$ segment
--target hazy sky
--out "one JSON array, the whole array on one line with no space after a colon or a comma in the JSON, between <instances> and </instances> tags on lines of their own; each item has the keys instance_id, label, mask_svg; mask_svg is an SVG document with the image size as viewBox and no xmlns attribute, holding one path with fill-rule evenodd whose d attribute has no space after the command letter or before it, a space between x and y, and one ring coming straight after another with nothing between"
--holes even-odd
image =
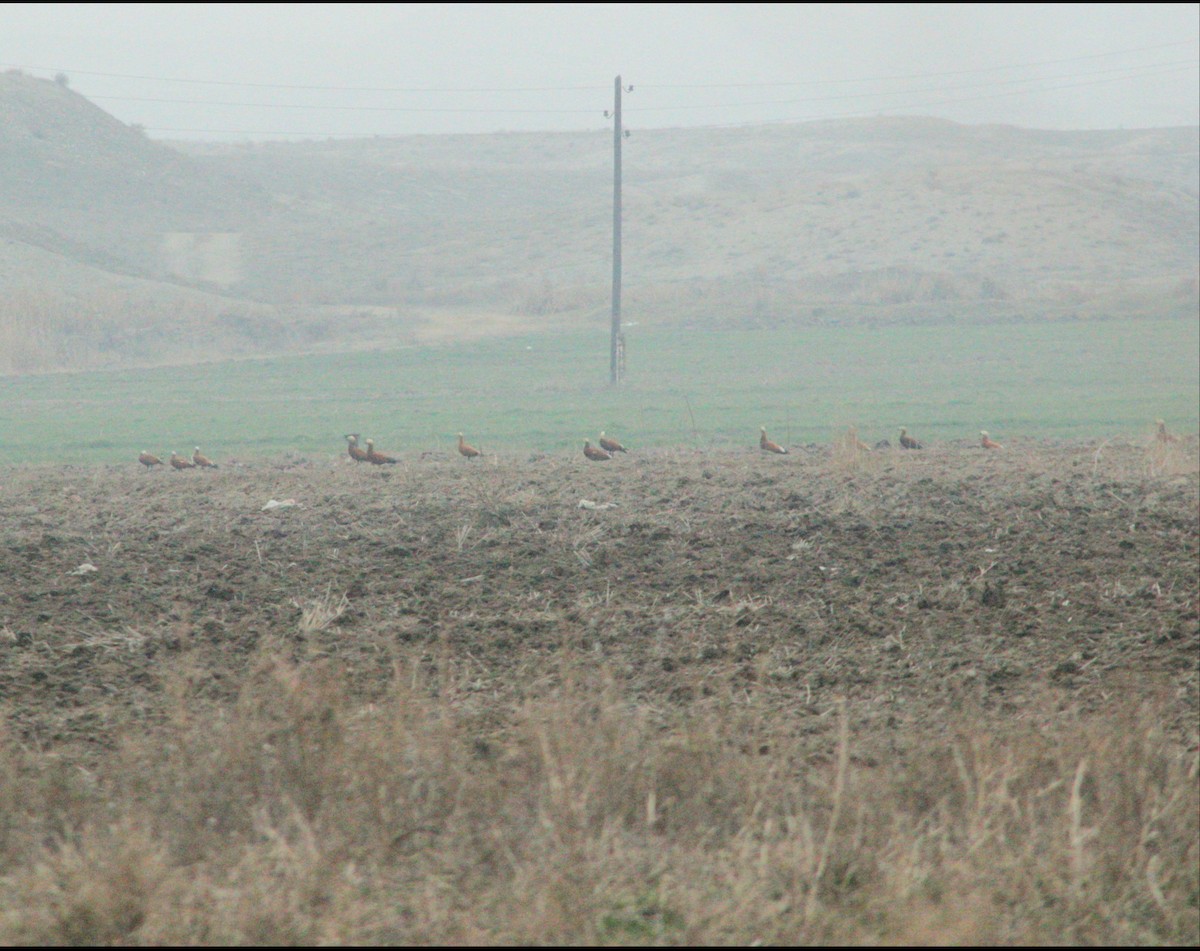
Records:
<instances>
[{"instance_id":1,"label":"hazy sky","mask_svg":"<svg viewBox=\"0 0 1200 951\"><path fill-rule=\"evenodd\" d=\"M0 69L17 68L43 78L66 74L71 87L120 120L143 125L156 138L230 139L608 128L615 76L634 89L623 95L623 122L630 129L795 121L871 115L930 115L957 121L1065 129L1200 125L1200 4L4 4L0 5Z\"/></svg>"}]
</instances>

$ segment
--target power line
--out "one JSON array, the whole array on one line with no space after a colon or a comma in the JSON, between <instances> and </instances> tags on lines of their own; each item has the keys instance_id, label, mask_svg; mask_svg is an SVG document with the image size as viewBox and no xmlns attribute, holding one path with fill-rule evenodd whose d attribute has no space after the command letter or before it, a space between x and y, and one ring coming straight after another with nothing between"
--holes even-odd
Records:
<instances>
[{"instance_id":1,"label":"power line","mask_svg":"<svg viewBox=\"0 0 1200 951\"><path fill-rule=\"evenodd\" d=\"M429 92L446 93L500 93L566 91L576 90L597 91L607 89L605 85L568 85L517 87L464 87L442 86L407 87L381 87L302 84L263 83L221 80L191 79L82 70L59 67L36 66L6 63L0 63L0 68L25 70L107 78L132 79L144 81L200 85L213 85L246 88L321 91L423 93Z\"/></svg>"},{"instance_id":2,"label":"power line","mask_svg":"<svg viewBox=\"0 0 1200 951\"><path fill-rule=\"evenodd\" d=\"M798 122L820 119L854 118L904 110L922 110L947 105L956 105L1002 98L1102 85L1137 77L1119 76L1080 82L1005 90L993 93L954 98L944 98L918 103L883 105L831 114L797 116L781 119L748 121L723 124L729 126L755 125L767 123ZM275 135L328 138L335 137L369 137L380 133L329 133L282 131L174 128L155 126L147 128L151 131L163 133L250 135ZM842 99L864 98L861 96L835 96L796 100L654 107L638 108L629 112L645 113L704 109L709 111L725 108L740 108L749 106L838 101ZM496 110L395 108L380 107L382 111L405 112L483 112L548 114L553 113L590 114L595 110ZM1192 66L1162 70L1155 74L1184 71ZM938 92L926 89L907 92ZM326 107L352 109L358 107Z\"/></svg>"},{"instance_id":3,"label":"power line","mask_svg":"<svg viewBox=\"0 0 1200 951\"><path fill-rule=\"evenodd\" d=\"M244 108L416 113L591 114L595 109L455 107L380 106L306 103L244 102L147 97L97 95L88 97L94 101L133 102L186 105L221 106ZM982 82L941 88L903 89L808 97L797 99L759 100L646 107L633 110L639 112L655 112L805 103L831 102L872 97L948 92L963 89L987 88L1008 85L1027 85L1046 82L1048 78L1024 78ZM1120 78L1136 78L1174 71L1177 67L1192 68L1200 64L1180 60L1151 66L1110 68L1081 74L1085 76L1119 72L1125 73ZM654 88L685 89L694 87L648 87L639 85L639 89ZM693 88L711 89L720 87L707 85Z\"/></svg>"},{"instance_id":4,"label":"power line","mask_svg":"<svg viewBox=\"0 0 1200 951\"><path fill-rule=\"evenodd\" d=\"M1016 69L1024 69L1042 66L1064 64L1183 46L1200 46L1200 40L1188 40L1137 48L1086 55L1075 57L1018 64L974 68L963 70L932 72L860 78L827 79L793 82L733 83L711 84L665 84L639 83L640 89L689 89L712 88L763 87L840 84L866 82L890 82L898 80L932 78Z\"/></svg>"},{"instance_id":5,"label":"power line","mask_svg":"<svg viewBox=\"0 0 1200 951\"><path fill-rule=\"evenodd\" d=\"M506 94L520 92L598 91L608 89L605 84L561 84L537 86L494 86L480 87L438 86L363 86L320 84L259 83L254 82L155 76L8 63L0 63L0 68L166 83L221 86L242 88L337 92ZM720 89L784 87L896 81L900 80L934 78L1074 63L1186 46L1200 46L1200 39L1182 41L1057 59L948 71L934 71L884 76L796 81L780 81L737 83L666 84L640 83L640 89Z\"/></svg>"},{"instance_id":6,"label":"power line","mask_svg":"<svg viewBox=\"0 0 1200 951\"><path fill-rule=\"evenodd\" d=\"M523 109L499 108L370 106L307 104L236 102L220 101L108 96L101 95L87 97L94 101L110 101L213 106L225 106L241 108L262 108L410 113L477 113L490 114L503 113L526 114L595 114L595 109Z\"/></svg>"},{"instance_id":7,"label":"power line","mask_svg":"<svg viewBox=\"0 0 1200 951\"><path fill-rule=\"evenodd\" d=\"M1003 86L1024 85L1032 88L1013 90L1009 93L1000 92L994 95L1019 94L1026 92L1037 92L1160 75L1167 73L1200 68L1200 63L1189 61L1177 61L1149 67L1135 67L1141 71L1108 78L1056 86L1036 85L1047 82L1047 78L1035 78L992 81L940 88L901 89L775 100L744 101L723 103L711 103L639 108L630 111L645 112L773 105L832 102L876 97L949 92L959 90L989 88ZM1119 71L1114 68L1084 75L1095 75ZM973 100L963 99L951 101L964 102ZM639 89L654 88L639 85ZM990 95L979 98L995 98Z\"/></svg>"},{"instance_id":8,"label":"power line","mask_svg":"<svg viewBox=\"0 0 1200 951\"><path fill-rule=\"evenodd\" d=\"M1113 77L1085 82L1064 84L1006 91L960 98L943 99L922 103L916 103L881 107L836 115L824 115L816 118L844 118L875 114L881 112L894 112L900 110L923 110L945 105L953 105L984 101L986 100L1094 86L1121 81L1131 77ZM813 117L795 117L779 121L799 122ZM1182 72L1182 68L1163 72Z\"/></svg>"},{"instance_id":9,"label":"power line","mask_svg":"<svg viewBox=\"0 0 1200 951\"><path fill-rule=\"evenodd\" d=\"M1069 76L983 79L954 85L835 93L797 98L644 105L628 111L639 114L729 110L773 106L832 104L849 101L872 101L876 104L837 114L727 123L733 125L804 121L817 118L845 118L905 110L910 111L1141 79L1199 68L1200 62L1193 60L1173 60L1165 62L1084 70ZM261 102L100 95L88 97L94 101L278 110L443 115L467 114L574 116L600 114L597 108L526 108L451 106L409 106ZM1032 63L943 72L917 73L902 77L758 83L638 84L641 91L729 90L787 88L905 80L928 80L958 76L976 76L1006 70L1086 62L1123 55L1196 45L1195 40ZM188 80L130 74L74 71L80 75L253 89L338 92L481 94L592 92L605 87L594 85L567 85L532 87L370 87L237 82L220 80ZM185 128L138 124L155 133L307 137L367 137L381 133L279 131ZM897 97L932 96L942 97L922 103L881 104ZM979 89L976 95L947 98L946 94ZM19 69L50 69L26 66Z\"/></svg>"}]
</instances>

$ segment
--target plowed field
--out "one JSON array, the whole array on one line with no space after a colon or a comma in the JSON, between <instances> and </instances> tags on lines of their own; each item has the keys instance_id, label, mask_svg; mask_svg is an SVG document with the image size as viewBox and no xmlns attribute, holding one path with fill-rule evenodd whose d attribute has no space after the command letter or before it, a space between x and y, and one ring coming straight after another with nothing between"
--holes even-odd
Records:
<instances>
[{"instance_id":1,"label":"plowed field","mask_svg":"<svg viewBox=\"0 0 1200 951\"><path fill-rule=\"evenodd\" d=\"M557 684L565 658L594 657L629 701L664 710L731 702L742 690L772 697L770 733L809 738L814 758L827 758L835 742L832 703L846 701L858 758L894 757L950 729L960 714L994 721L998 730L1058 715L1087 717L1151 702L1182 747L1196 746L1198 718L1198 468L1195 441L1160 449L1140 443L1010 445L1000 453L965 444L853 454L828 446L799 447L786 456L636 450L602 464L576 456L419 456L376 468L338 456L250 461L219 459L219 470L145 470L138 464L92 468L11 467L0 473L0 704L17 741L89 762L130 731L152 732L164 713L167 675L188 677L198 717L229 702L243 685L249 655L265 640L288 645L297 658L333 658L368 702L395 676L397 656L424 667L478 724L479 743L502 741L508 711Z\"/></svg>"}]
</instances>

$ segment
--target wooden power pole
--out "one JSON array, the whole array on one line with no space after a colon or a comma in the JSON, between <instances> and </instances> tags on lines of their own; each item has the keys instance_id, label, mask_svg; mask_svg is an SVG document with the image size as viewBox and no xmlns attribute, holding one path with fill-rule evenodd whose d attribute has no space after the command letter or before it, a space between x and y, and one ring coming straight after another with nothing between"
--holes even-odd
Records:
<instances>
[{"instance_id":1,"label":"wooden power pole","mask_svg":"<svg viewBox=\"0 0 1200 951\"><path fill-rule=\"evenodd\" d=\"M624 374L624 342L621 330L621 285L622 273L621 250L622 202L622 142L624 135L621 116L621 103L622 89L621 76L616 76L614 83L614 187L613 210L613 255L610 360L610 385L618 385Z\"/></svg>"}]
</instances>

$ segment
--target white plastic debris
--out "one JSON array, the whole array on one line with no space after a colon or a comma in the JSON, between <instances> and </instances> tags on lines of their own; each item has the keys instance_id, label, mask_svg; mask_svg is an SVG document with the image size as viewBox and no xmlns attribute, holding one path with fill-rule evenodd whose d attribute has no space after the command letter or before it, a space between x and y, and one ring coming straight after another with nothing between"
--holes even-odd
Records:
<instances>
[{"instance_id":1,"label":"white plastic debris","mask_svg":"<svg viewBox=\"0 0 1200 951\"><path fill-rule=\"evenodd\" d=\"M99 568L86 561L68 574L78 576L87 574L93 572L97 572Z\"/></svg>"},{"instance_id":2,"label":"white plastic debris","mask_svg":"<svg viewBox=\"0 0 1200 951\"><path fill-rule=\"evenodd\" d=\"M299 504L293 497L288 499L280 500L271 499L262 507L262 511L268 511L280 508L294 507Z\"/></svg>"},{"instance_id":3,"label":"white plastic debris","mask_svg":"<svg viewBox=\"0 0 1200 951\"><path fill-rule=\"evenodd\" d=\"M611 502L596 502L582 498L578 504L578 508L592 510L606 510L610 508L617 507L619 503Z\"/></svg>"}]
</instances>

